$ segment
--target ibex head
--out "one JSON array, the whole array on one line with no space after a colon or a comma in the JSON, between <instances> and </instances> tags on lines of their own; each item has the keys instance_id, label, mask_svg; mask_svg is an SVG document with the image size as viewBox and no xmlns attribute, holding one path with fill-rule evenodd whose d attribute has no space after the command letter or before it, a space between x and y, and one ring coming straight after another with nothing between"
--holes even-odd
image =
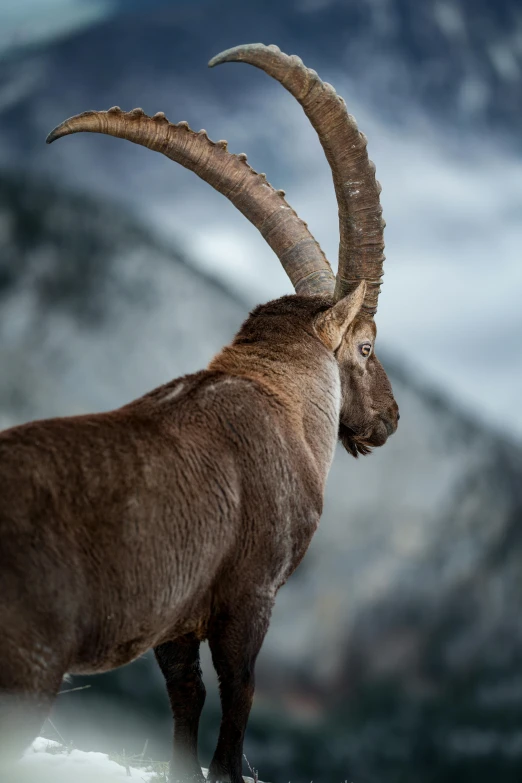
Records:
<instances>
[{"instance_id":1,"label":"ibex head","mask_svg":"<svg viewBox=\"0 0 522 783\"><path fill-rule=\"evenodd\" d=\"M333 351L339 365L342 393L339 437L345 448L355 456L368 453L372 447L382 445L397 427L399 416L390 383L374 351L376 332L374 320L380 287L384 257L383 221L379 195L381 188L375 177L375 165L367 158L366 137L359 131L342 98L312 70L305 67L300 58L282 53L278 47L252 44L229 49L209 61L211 67L226 62L247 62L263 70L278 81L298 100L317 133L331 168L339 210L340 239L338 271L335 276L318 243L284 198L284 192L270 187L264 174L258 174L249 167L244 154L229 154L226 141L210 142L205 131L194 133L184 121L173 126L161 112L150 118L139 108L127 113L116 107L106 112L87 112L67 120L50 133L48 143L67 134L83 131L98 132L127 139L160 152L193 171L227 197L260 231L279 258L297 293L315 301L305 310L313 315L316 333L327 348Z\"/></svg>"},{"instance_id":2,"label":"ibex head","mask_svg":"<svg viewBox=\"0 0 522 783\"><path fill-rule=\"evenodd\" d=\"M305 67L300 58L282 53L277 47L254 44L229 49L211 60L210 66L233 61L242 61L257 66L276 79L297 99L317 132L332 171L339 210L340 234L339 263L337 276L321 280L306 278L309 286L307 293L318 294L327 291L333 295L334 305L319 316L316 326L324 343L334 351L340 368L342 397L339 436L345 448L355 456L368 453L371 447L383 445L397 427L399 413L388 378L374 351L376 328L373 318L376 311L384 258L384 224L379 198L380 186L375 177L375 165L367 158L366 138L358 129L354 119L348 114L343 100L329 84L323 82L314 71ZM296 272L289 274L299 293L303 267L301 261Z\"/></svg>"},{"instance_id":3,"label":"ibex head","mask_svg":"<svg viewBox=\"0 0 522 783\"><path fill-rule=\"evenodd\" d=\"M383 445L397 427L399 416L398 410L388 378L374 351L376 328L373 319L361 313L366 293L366 284L364 280L353 293L347 295L318 316L316 328L324 344L334 351L340 369L341 385L341 410L339 428L339 437L346 450L356 457L360 454L366 454L374 447Z\"/></svg>"}]
</instances>

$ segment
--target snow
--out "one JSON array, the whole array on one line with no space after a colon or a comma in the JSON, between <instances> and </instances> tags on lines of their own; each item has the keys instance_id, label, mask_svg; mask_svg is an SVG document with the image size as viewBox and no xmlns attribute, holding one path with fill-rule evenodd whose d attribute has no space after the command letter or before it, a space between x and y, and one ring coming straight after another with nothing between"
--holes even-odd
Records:
<instances>
[{"instance_id":1,"label":"snow","mask_svg":"<svg viewBox=\"0 0 522 783\"><path fill-rule=\"evenodd\" d=\"M119 763L109 759L107 755L99 752L87 752L75 749L69 751L56 742L39 737L33 743L26 751L16 767L13 783L32 783L36 781L40 783L95 783L117 783L117 781L132 780L148 783L160 780L151 770L131 768L127 769Z\"/></svg>"},{"instance_id":2,"label":"snow","mask_svg":"<svg viewBox=\"0 0 522 783\"><path fill-rule=\"evenodd\" d=\"M25 752L23 758L18 762L9 778L9 783L115 783L132 780L144 783L161 783L165 778L146 768L125 767L110 758L104 753L74 749L70 750L54 741L39 736ZM244 777L245 783L255 783L251 777ZM206 778L208 770L203 768L202 772Z\"/></svg>"}]
</instances>

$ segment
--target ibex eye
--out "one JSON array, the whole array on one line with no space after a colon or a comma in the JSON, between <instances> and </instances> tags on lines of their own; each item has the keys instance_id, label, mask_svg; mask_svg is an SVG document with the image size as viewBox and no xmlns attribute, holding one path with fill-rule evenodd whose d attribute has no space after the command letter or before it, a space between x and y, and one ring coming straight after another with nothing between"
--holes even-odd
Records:
<instances>
[{"instance_id":1,"label":"ibex eye","mask_svg":"<svg viewBox=\"0 0 522 783\"><path fill-rule=\"evenodd\" d=\"M359 348L360 352L364 357L368 357L371 353L372 348L371 343L366 343L360 344Z\"/></svg>"}]
</instances>

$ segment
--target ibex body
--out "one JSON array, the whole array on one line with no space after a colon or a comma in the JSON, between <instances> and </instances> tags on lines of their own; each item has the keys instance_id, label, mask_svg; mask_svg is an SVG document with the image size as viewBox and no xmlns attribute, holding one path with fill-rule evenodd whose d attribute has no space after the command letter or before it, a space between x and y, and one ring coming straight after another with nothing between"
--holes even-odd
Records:
<instances>
[{"instance_id":1,"label":"ibex body","mask_svg":"<svg viewBox=\"0 0 522 783\"><path fill-rule=\"evenodd\" d=\"M254 664L268 626L275 595L303 557L320 519L325 483L338 437L355 456L383 443L397 425L398 412L387 377L374 354L377 273L364 267L372 258L367 252L354 281L338 275L337 284L318 245L284 200L239 158L183 126L170 126L161 114L151 120L138 111L127 115L115 110L106 114L89 113L68 121L52 137L79 130L96 130L122 136L158 149L193 169L230 198L260 228L281 259L299 293L256 308L230 345L217 355L205 371L180 378L113 412L36 422L0 433L0 616L3 630L0 639L0 727L4 749L29 742L36 734L66 672L97 673L128 663L153 646L164 674L175 719L173 779L202 780L196 749L198 722L205 695L199 664L199 641L208 639L220 684L223 716L218 744L210 769L210 779L240 783L242 743L254 690ZM254 47L251 61L267 70L274 56L280 67L286 57L272 47ZM233 196L228 181L240 167ZM267 52L268 65L253 60ZM244 60L248 47L236 50Z\"/></svg>"}]
</instances>

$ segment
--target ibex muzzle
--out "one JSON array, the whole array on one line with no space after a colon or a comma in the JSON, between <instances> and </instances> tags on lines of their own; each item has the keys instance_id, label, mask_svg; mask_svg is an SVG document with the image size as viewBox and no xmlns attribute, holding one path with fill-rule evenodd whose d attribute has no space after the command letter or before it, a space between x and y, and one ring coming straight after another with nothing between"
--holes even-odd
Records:
<instances>
[{"instance_id":1,"label":"ibex muzzle","mask_svg":"<svg viewBox=\"0 0 522 783\"><path fill-rule=\"evenodd\" d=\"M263 68L296 96L320 137L332 170L339 207L341 237L337 277L306 226L277 191L247 165L245 156L228 153L225 142L212 143L204 131L195 134L185 123L171 125L162 113L149 118L141 110L89 112L67 120L50 134L48 142L74 132L93 131L126 138L160 152L192 170L231 200L262 233L280 259L297 293L255 308L232 342L215 357L206 370L176 380L110 413L28 423L0 433L0 725L2 752L18 752L35 737L66 672L97 673L128 663L153 646L165 679L175 720L172 780L203 780L197 757L197 730L205 695L199 664L199 641L208 639L219 681L224 716L208 780L241 783L243 739L254 691L254 664L265 635L276 593L303 558L320 518L326 479L338 437L354 457L382 444L397 427L398 412L386 374L374 354L376 308L383 262L383 230L378 185L366 152L366 141L335 91L295 58L259 44L230 50L210 62L245 61Z\"/></svg>"}]
</instances>

